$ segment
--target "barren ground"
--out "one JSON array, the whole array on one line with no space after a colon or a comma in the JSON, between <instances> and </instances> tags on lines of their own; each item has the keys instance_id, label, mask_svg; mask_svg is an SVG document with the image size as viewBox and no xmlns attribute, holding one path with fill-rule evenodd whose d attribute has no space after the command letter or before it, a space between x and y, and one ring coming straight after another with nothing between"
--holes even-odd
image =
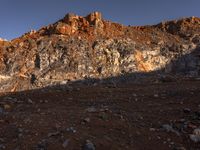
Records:
<instances>
[{"instance_id":1,"label":"barren ground","mask_svg":"<svg viewBox=\"0 0 200 150\"><path fill-rule=\"evenodd\" d=\"M97 150L154 150L158 149L166 150L170 149L179 150L189 149L194 150L200 149L200 144L192 141L189 136L195 128L200 127L200 105L199 101L200 93L200 81L183 81L181 82L171 82L152 84L122 84L115 86L102 85L90 86L74 86L66 88L60 88L45 90L24 92L15 94L4 95L0 99L0 149L13 150L58 150L62 149L77 150L83 149L86 140L90 140ZM173 129L166 129L170 126Z\"/></svg>"}]
</instances>

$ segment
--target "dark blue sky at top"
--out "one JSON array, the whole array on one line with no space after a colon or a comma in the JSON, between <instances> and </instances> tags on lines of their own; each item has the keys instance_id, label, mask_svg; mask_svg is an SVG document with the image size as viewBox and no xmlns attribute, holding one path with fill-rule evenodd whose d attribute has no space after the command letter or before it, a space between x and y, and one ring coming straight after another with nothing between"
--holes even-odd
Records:
<instances>
[{"instance_id":1,"label":"dark blue sky at top","mask_svg":"<svg viewBox=\"0 0 200 150\"><path fill-rule=\"evenodd\" d=\"M53 23L59 19L65 16L66 13L71 12L75 13L79 15L84 16L91 12L96 11L102 12L104 18L112 21L121 23L127 25L140 25L155 24L160 22L164 20L168 20L180 18L184 17L195 16L200 17L200 0L1 0L0 7L0 12L1 16L0 21L0 37L8 39L12 39L21 35L26 32L30 31L32 29L38 29L43 26Z\"/></svg>"}]
</instances>

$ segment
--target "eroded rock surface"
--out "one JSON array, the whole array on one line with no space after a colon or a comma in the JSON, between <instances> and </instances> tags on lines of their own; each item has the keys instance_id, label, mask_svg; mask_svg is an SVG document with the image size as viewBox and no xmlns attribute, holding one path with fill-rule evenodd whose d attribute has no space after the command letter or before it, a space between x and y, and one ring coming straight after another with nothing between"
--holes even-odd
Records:
<instances>
[{"instance_id":1,"label":"eroded rock surface","mask_svg":"<svg viewBox=\"0 0 200 150\"><path fill-rule=\"evenodd\" d=\"M81 80L88 78L99 78L99 79L131 73L143 73L156 72L169 73L193 76L200 76L200 19L193 17L174 21L164 22L154 26L132 27L110 22L103 19L102 14L98 12L94 12L85 17L80 16L73 14L68 14L62 19L55 23L48 26L44 27L37 31L31 31L18 38L11 41L0 40L0 92L11 91L11 92L39 88L51 85L67 83L69 81Z\"/></svg>"}]
</instances>

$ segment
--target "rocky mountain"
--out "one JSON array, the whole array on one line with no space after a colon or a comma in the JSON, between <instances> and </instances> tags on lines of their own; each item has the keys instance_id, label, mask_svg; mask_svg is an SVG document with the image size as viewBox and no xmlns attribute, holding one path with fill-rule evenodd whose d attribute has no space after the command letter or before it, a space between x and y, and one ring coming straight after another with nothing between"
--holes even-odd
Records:
<instances>
[{"instance_id":1,"label":"rocky mountain","mask_svg":"<svg viewBox=\"0 0 200 150\"><path fill-rule=\"evenodd\" d=\"M0 92L12 92L40 88L52 85L61 84L65 84L71 81L81 80L93 78L102 79L115 76L123 75L129 73L135 74L138 73L152 73L150 72L160 73L177 74L185 76L200 76L200 18L192 17L173 21L163 22L159 24L151 26L127 26L111 22L103 19L101 13L95 12L84 17L73 14L68 14L62 19L55 23L42 28L37 31L31 31L18 38L8 41L1 39L0 42Z\"/></svg>"}]
</instances>

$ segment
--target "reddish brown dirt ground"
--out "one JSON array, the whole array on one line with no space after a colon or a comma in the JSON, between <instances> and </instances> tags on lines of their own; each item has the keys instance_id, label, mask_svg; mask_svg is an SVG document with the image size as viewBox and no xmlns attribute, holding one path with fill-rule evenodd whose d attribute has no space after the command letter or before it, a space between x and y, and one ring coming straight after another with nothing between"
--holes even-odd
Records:
<instances>
[{"instance_id":1,"label":"reddish brown dirt ground","mask_svg":"<svg viewBox=\"0 0 200 150\"><path fill-rule=\"evenodd\" d=\"M86 140L90 140L94 145L97 150L158 150L169 150L200 149L200 144L192 142L189 136L200 124L200 81L184 81L180 82L175 82L151 84L131 84L112 86L103 85L89 86L79 86L68 88L58 89L51 89L48 91L32 91L3 96L0 99L1 112L0 117L0 139L1 149L12 150L58 150L62 149L75 150L81 150ZM175 132L167 131L161 127L165 124L172 125Z\"/></svg>"}]
</instances>

